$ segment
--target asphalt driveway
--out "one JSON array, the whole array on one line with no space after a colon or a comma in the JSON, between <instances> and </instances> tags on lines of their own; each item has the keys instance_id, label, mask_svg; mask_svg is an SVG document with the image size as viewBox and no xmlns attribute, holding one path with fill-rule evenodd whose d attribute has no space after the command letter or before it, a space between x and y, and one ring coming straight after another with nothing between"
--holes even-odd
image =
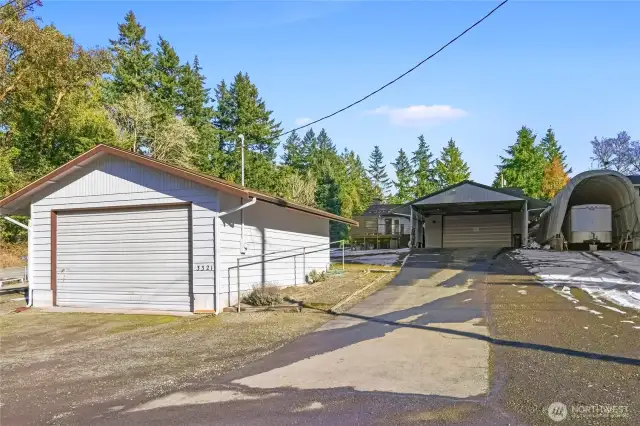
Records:
<instances>
[{"instance_id":1,"label":"asphalt driveway","mask_svg":"<svg viewBox=\"0 0 640 426\"><path fill-rule=\"evenodd\" d=\"M485 291L483 283L495 251L478 250L428 251L412 251L401 271L391 284L317 330L283 347L265 358L222 377L198 383L151 400L125 401L121 406L100 408L101 413L91 419L94 424L209 424L276 425L300 423L333 424L413 423L427 421L467 424L480 424L510 422L509 416L485 404L489 389L489 353L488 332L484 312Z\"/></svg>"}]
</instances>

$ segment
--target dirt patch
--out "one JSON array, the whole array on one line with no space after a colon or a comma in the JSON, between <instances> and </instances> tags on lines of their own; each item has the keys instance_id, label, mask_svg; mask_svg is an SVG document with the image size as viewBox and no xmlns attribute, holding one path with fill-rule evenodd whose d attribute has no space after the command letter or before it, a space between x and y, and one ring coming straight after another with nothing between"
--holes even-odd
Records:
<instances>
[{"instance_id":1,"label":"dirt patch","mask_svg":"<svg viewBox=\"0 0 640 426\"><path fill-rule=\"evenodd\" d=\"M638 424L640 420L640 403L637 397L640 391L640 342L638 331L622 321L624 316L616 312L604 310L593 304L590 298L580 290L572 290L572 296L578 300L577 304L536 283L531 276L509 260L500 258L487 278L487 298L492 337L499 339L492 347L491 365L492 391L499 404L527 424L555 424L546 412L552 402L562 402L570 409L567 424ZM594 416L577 419L572 417L571 409L582 405L625 406L629 416L614 419ZM576 309L578 305L599 311L600 315Z\"/></svg>"},{"instance_id":2,"label":"dirt patch","mask_svg":"<svg viewBox=\"0 0 640 426\"><path fill-rule=\"evenodd\" d=\"M1 390L3 397L1 424L42 424L50 421L67 423L79 409L95 404L102 404L122 398L149 397L180 388L191 380L213 377L231 370L261 357L300 335L315 329L329 319L329 315L311 311L302 314L270 312L183 317L150 315L67 313L47 313L33 309L17 314L11 314L0 317L0 369L2 376Z\"/></svg>"}]
</instances>

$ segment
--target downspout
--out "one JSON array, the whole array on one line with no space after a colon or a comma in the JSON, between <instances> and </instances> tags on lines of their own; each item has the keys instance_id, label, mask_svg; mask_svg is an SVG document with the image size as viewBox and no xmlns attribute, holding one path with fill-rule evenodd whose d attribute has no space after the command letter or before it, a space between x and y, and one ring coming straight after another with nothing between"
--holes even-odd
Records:
<instances>
[{"instance_id":1,"label":"downspout","mask_svg":"<svg viewBox=\"0 0 640 426\"><path fill-rule=\"evenodd\" d=\"M33 248L33 242L32 235L31 220L29 220L28 225L23 224L23 223L11 218L7 216L1 216L6 220L14 224L27 230L28 232L28 244L27 265L28 301L27 307L32 307L33 301L33 288L31 284L32 274L33 258L32 254Z\"/></svg>"},{"instance_id":2,"label":"downspout","mask_svg":"<svg viewBox=\"0 0 640 426\"><path fill-rule=\"evenodd\" d=\"M220 218L229 214L235 213L253 205L257 202L257 198L253 197L246 203L232 209L216 213L214 220L214 281L215 285L214 302L216 315L220 313L219 293L220 285L220 273L219 250L219 240ZM231 291L230 287L228 291ZM237 271L238 275L239 271Z\"/></svg>"},{"instance_id":3,"label":"downspout","mask_svg":"<svg viewBox=\"0 0 640 426\"><path fill-rule=\"evenodd\" d=\"M245 183L245 170L244 147L244 135L241 134L237 136L241 142L241 185L244 189ZM240 253L243 254L246 252L245 236L244 229L244 213L245 212L241 211L241 219L240 217L241 225L241 234L240 249ZM241 204L245 201L241 198Z\"/></svg>"}]
</instances>

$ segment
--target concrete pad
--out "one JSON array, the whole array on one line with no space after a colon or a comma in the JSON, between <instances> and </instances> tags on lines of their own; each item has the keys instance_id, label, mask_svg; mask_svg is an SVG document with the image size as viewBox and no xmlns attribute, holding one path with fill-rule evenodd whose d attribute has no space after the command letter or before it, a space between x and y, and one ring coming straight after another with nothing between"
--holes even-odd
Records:
<instances>
[{"instance_id":1,"label":"concrete pad","mask_svg":"<svg viewBox=\"0 0 640 426\"><path fill-rule=\"evenodd\" d=\"M329 322L312 334L307 347L300 341L286 348L287 363L276 362L264 369L250 371L247 376L235 376L231 383L258 389L294 388L300 390L349 388L364 392L385 392L463 398L486 394L488 390L488 369L489 345L484 337L488 335L475 294L476 289L471 287L475 279L484 279L484 273L475 261L469 262L472 267L447 267L452 258L448 256L447 263L422 265L411 253L408 263L413 264L410 271L389 286L369 297L346 313ZM468 259L462 255L461 263Z\"/></svg>"},{"instance_id":2,"label":"concrete pad","mask_svg":"<svg viewBox=\"0 0 640 426\"><path fill-rule=\"evenodd\" d=\"M488 367L489 345L486 341L413 328L399 328L382 337L357 343L328 353L320 354L274 370L236 380L235 383L254 388L271 389L282 387L291 387L299 389L326 389L346 387L360 391L405 393L462 398L485 394L488 389ZM486 328L475 325L477 320L464 323L429 324L443 329L487 334Z\"/></svg>"}]
</instances>

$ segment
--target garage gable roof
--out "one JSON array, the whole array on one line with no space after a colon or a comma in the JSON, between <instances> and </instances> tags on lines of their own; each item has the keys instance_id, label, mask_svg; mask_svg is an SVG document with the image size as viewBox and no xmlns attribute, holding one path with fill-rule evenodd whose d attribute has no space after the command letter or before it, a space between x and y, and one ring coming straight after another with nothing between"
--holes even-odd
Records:
<instances>
[{"instance_id":1,"label":"garage gable roof","mask_svg":"<svg viewBox=\"0 0 640 426\"><path fill-rule=\"evenodd\" d=\"M168 173L197 183L207 187L243 197L250 197L282 207L306 213L355 226L358 226L358 222L353 220L318 209L290 202L285 199L256 191L225 180L182 168L138 154L101 144L61 166L39 179L29 184L12 194L0 200L0 210L10 210L12 206L17 205L27 197L32 195L50 185L57 183L60 178L72 172L103 155L111 155Z\"/></svg>"},{"instance_id":2,"label":"garage gable roof","mask_svg":"<svg viewBox=\"0 0 640 426\"><path fill-rule=\"evenodd\" d=\"M527 198L514 195L512 191L502 191L496 188L493 188L471 181L466 180L459 183L410 202L411 205L431 205L452 204L493 202L508 201L523 201Z\"/></svg>"}]
</instances>

